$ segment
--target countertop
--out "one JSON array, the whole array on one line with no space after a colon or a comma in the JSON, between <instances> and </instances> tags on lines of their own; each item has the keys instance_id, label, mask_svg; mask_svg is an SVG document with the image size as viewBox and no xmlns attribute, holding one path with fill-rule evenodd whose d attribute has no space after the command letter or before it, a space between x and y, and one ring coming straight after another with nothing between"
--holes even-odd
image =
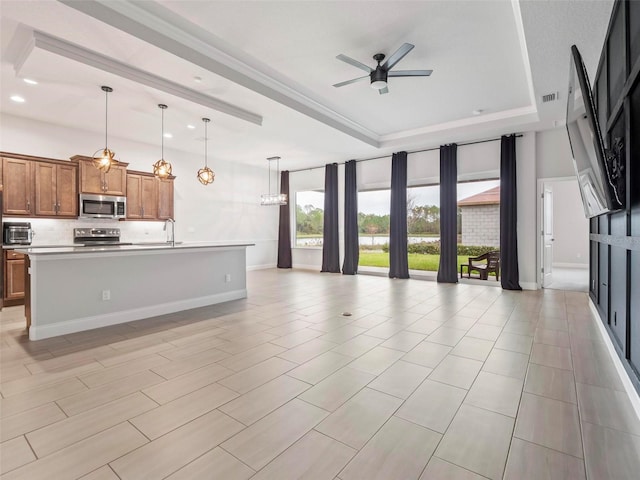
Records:
<instances>
[{"instance_id":1,"label":"countertop","mask_svg":"<svg viewBox=\"0 0 640 480\"><path fill-rule=\"evenodd\" d=\"M126 252L166 250L183 250L203 248L244 247L256 245L254 243L246 242L211 242L203 241L201 242L177 242L173 245L165 242L139 243L131 245L106 245L91 247L62 245L50 246L22 246L16 245L4 247L14 249L20 253L36 256L41 255L64 254L83 254L106 252Z\"/></svg>"}]
</instances>

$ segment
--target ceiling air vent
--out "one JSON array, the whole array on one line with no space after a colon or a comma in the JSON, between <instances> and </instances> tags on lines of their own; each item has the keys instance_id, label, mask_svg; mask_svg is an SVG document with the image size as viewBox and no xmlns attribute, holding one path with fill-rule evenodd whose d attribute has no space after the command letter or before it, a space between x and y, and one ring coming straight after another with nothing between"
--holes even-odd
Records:
<instances>
[{"instance_id":1,"label":"ceiling air vent","mask_svg":"<svg viewBox=\"0 0 640 480\"><path fill-rule=\"evenodd\" d=\"M542 103L546 103L555 101L557 100L559 96L559 92L555 92L547 94L546 94L541 97L542 99Z\"/></svg>"}]
</instances>

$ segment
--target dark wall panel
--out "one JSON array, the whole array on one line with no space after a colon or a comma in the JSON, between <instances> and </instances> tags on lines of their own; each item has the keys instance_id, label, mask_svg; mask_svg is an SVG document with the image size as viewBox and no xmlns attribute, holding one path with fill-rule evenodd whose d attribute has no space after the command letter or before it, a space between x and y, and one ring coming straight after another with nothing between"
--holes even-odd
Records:
<instances>
[{"instance_id":1,"label":"dark wall panel","mask_svg":"<svg viewBox=\"0 0 640 480\"><path fill-rule=\"evenodd\" d=\"M611 247L610 280L609 284L610 298L609 314L610 326L620 349L626 353L626 335L627 331L626 320L626 304L627 282L627 250L622 248L615 247Z\"/></svg>"},{"instance_id":2,"label":"dark wall panel","mask_svg":"<svg viewBox=\"0 0 640 480\"><path fill-rule=\"evenodd\" d=\"M640 134L636 133L632 133L630 140L630 169L629 173L630 177L631 236L640 236L640 138ZM630 96L631 118L631 125L630 132L640 132L640 78L636 80ZM640 10L640 1L637 1L637 8ZM638 14L638 23L640 23L640 12ZM637 26L640 33L640 25Z\"/></svg>"},{"instance_id":3,"label":"dark wall panel","mask_svg":"<svg viewBox=\"0 0 640 480\"><path fill-rule=\"evenodd\" d=\"M634 0L629 3L629 21L630 29L629 33L630 45L630 65L633 66L640 58L640 1Z\"/></svg>"},{"instance_id":4,"label":"dark wall panel","mask_svg":"<svg viewBox=\"0 0 640 480\"><path fill-rule=\"evenodd\" d=\"M637 373L640 372L640 296L636 293L640 291L640 251L631 251L631 292L637 292L631 295L630 300L631 323L630 334L630 362Z\"/></svg>"},{"instance_id":5,"label":"dark wall panel","mask_svg":"<svg viewBox=\"0 0 640 480\"><path fill-rule=\"evenodd\" d=\"M614 18L607 43L609 103L611 109L613 109L622 92L625 79L625 34L623 20L623 4L617 3L614 9Z\"/></svg>"},{"instance_id":6,"label":"dark wall panel","mask_svg":"<svg viewBox=\"0 0 640 480\"><path fill-rule=\"evenodd\" d=\"M600 242L598 255L599 261L599 272L598 303L598 307L605 322L608 317L608 291L609 293L608 280L609 264L608 260L609 256L609 245Z\"/></svg>"}]
</instances>

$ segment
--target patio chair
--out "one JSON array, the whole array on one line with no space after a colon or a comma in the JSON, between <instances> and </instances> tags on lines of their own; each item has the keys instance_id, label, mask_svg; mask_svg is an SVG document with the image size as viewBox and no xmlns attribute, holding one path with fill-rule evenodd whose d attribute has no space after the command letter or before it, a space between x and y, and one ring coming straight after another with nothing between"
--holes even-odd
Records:
<instances>
[{"instance_id":1,"label":"patio chair","mask_svg":"<svg viewBox=\"0 0 640 480\"><path fill-rule=\"evenodd\" d=\"M468 257L468 263L467 267L468 277L469 279L472 271L478 272L481 280L487 280L489 273L495 273L496 281L499 281L500 267L500 251L492 251L476 257Z\"/></svg>"}]
</instances>

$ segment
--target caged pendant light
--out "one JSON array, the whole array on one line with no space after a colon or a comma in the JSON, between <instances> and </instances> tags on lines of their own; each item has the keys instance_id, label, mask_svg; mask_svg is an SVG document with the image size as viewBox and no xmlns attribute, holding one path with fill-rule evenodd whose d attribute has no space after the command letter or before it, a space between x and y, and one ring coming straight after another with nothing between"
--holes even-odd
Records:
<instances>
[{"instance_id":1,"label":"caged pendant light","mask_svg":"<svg viewBox=\"0 0 640 480\"><path fill-rule=\"evenodd\" d=\"M172 165L168 162L164 160L164 110L168 108L166 104L158 104L158 106L162 112L161 140L161 159L153 164L153 172L155 176L161 179L166 179L171 175L172 171Z\"/></svg>"},{"instance_id":2,"label":"caged pendant light","mask_svg":"<svg viewBox=\"0 0 640 480\"><path fill-rule=\"evenodd\" d=\"M115 161L115 153L108 148L108 94L114 90L110 87L102 85L101 90L105 92L105 147L96 151L93 155L93 163L96 168L105 173L109 171L112 165Z\"/></svg>"},{"instance_id":3,"label":"caged pendant light","mask_svg":"<svg viewBox=\"0 0 640 480\"><path fill-rule=\"evenodd\" d=\"M208 140L207 133L207 125L211 120L208 118L202 118L205 128L205 138L204 136L205 146L204 154L205 160L205 166L197 171L197 176L198 180L204 185L212 184L215 178L215 173L208 167L207 162L207 144Z\"/></svg>"},{"instance_id":4,"label":"caged pendant light","mask_svg":"<svg viewBox=\"0 0 640 480\"><path fill-rule=\"evenodd\" d=\"M261 206L272 206L287 205L287 195L280 192L280 180L279 163L280 157L278 156L266 158L269 163L268 175L269 175L268 181L269 193L261 195ZM272 194L271 190L271 162L275 160L276 162L276 189Z\"/></svg>"}]
</instances>

